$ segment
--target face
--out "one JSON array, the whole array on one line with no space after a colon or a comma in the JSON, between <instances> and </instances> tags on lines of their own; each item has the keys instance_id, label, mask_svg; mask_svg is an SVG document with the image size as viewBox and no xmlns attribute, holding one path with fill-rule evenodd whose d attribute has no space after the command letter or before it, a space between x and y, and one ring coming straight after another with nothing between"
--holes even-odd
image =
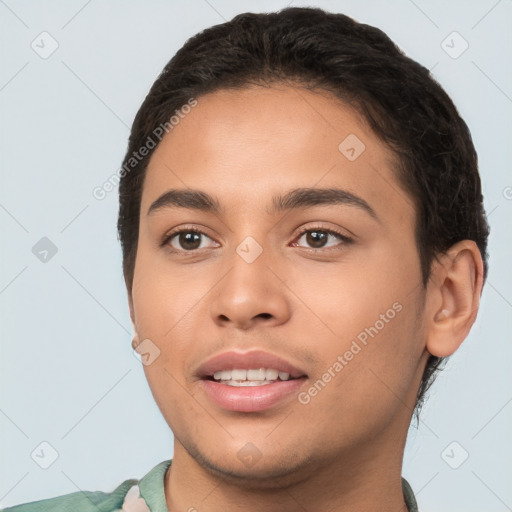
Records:
<instances>
[{"instance_id":1,"label":"face","mask_svg":"<svg viewBox=\"0 0 512 512\"><path fill-rule=\"evenodd\" d=\"M426 358L421 314L424 297L418 252L414 241L415 213L411 198L400 186L393 171L393 156L368 128L358 114L329 95L286 86L269 88L252 87L236 91L220 91L197 98L197 103L163 139L150 160L142 192L139 239L131 300L132 316L139 340L159 349L159 356L144 368L152 393L176 440L175 457L186 457L226 477L256 480L298 478L302 472L381 452L407 430Z\"/></svg>"}]
</instances>

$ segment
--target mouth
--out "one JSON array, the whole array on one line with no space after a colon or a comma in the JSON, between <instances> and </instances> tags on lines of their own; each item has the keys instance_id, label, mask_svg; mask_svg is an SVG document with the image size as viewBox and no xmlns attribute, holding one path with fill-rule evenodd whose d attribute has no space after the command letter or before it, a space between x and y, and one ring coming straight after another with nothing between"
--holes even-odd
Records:
<instances>
[{"instance_id":1,"label":"mouth","mask_svg":"<svg viewBox=\"0 0 512 512\"><path fill-rule=\"evenodd\" d=\"M227 385L236 387L268 385L279 381L280 382L292 380L301 377L291 377L289 373L273 368L259 368L255 369L238 369L228 370L230 369L216 371L212 376L207 376L206 379Z\"/></svg>"},{"instance_id":2,"label":"mouth","mask_svg":"<svg viewBox=\"0 0 512 512\"><path fill-rule=\"evenodd\" d=\"M199 368L197 374L200 379L202 388L209 399L220 408L231 411L246 412L257 412L266 410L274 406L297 393L307 380L307 373L279 357L262 351L240 352L231 351L219 355L209 360Z\"/></svg>"}]
</instances>

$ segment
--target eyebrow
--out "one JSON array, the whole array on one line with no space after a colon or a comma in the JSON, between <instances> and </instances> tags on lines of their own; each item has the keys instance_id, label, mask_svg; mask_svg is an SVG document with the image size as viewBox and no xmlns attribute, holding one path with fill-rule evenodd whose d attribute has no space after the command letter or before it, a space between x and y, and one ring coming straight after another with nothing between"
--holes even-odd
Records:
<instances>
[{"instance_id":1,"label":"eyebrow","mask_svg":"<svg viewBox=\"0 0 512 512\"><path fill-rule=\"evenodd\" d=\"M363 199L348 191L336 188L298 188L289 191L283 196L279 195L272 197L271 208L266 211L272 214L294 209L302 209L316 206L339 205L347 205L361 209L378 221L379 219L373 208ZM152 203L148 210L147 215L166 208L182 208L196 210L216 214L222 214L222 208L218 199L202 191L190 189L170 189Z\"/></svg>"}]
</instances>

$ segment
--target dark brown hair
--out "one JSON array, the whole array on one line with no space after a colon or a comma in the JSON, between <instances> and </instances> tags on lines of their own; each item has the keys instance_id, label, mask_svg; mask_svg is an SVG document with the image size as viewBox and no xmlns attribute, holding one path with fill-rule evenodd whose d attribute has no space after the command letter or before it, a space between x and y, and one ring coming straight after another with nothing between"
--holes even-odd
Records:
<instances>
[{"instance_id":1,"label":"dark brown hair","mask_svg":"<svg viewBox=\"0 0 512 512\"><path fill-rule=\"evenodd\" d=\"M318 8L287 8L275 13L243 13L229 21L204 30L188 40L165 67L153 85L138 112L133 123L119 187L119 208L118 231L123 253L123 269L127 290L131 293L138 239L140 206L145 171L154 147L143 158L133 159L159 126L169 126L169 119L193 98L221 89L242 88L250 84L265 86L281 83L328 91L361 113L377 136L390 148L396 157L397 177L410 196L417 212L416 240L421 263L423 286L427 284L433 259L457 242L466 239L476 241L484 261L484 276L487 275L487 242L489 231L484 209L476 153L469 130L450 98L425 68L408 57L379 29L356 21L342 14L330 13ZM425 369L417 400L416 413L421 408L425 393L445 360L431 355Z\"/></svg>"}]
</instances>

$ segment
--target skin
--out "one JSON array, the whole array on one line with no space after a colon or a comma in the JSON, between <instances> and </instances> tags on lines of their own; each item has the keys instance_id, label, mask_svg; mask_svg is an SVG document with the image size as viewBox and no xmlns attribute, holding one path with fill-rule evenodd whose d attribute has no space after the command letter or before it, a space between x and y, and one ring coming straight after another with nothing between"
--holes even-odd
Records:
<instances>
[{"instance_id":1,"label":"skin","mask_svg":"<svg viewBox=\"0 0 512 512\"><path fill-rule=\"evenodd\" d=\"M160 143L149 162L142 193L139 238L130 307L136 342L149 339L160 349L160 356L144 369L155 400L174 435L174 461L165 476L165 494L169 511L277 511L316 510L397 512L405 509L400 480L404 445L422 374L429 354L450 356L465 339L476 316L482 286L483 264L475 242L461 241L435 262L428 286L422 287L419 255L414 240L416 216L412 199L395 178L393 155L353 110L328 94L277 84L271 88L251 86L241 90L220 91L197 98L198 103ZM308 378L300 391L307 391L351 347L352 341L397 302L402 309L305 405L294 396L259 414L224 411L205 395L195 372L198 366L212 356L228 350L258 348L277 355L306 371ZM321 205L272 214L267 210L273 196L300 187L338 187L365 199L378 218L352 205ZM160 209L147 216L150 205L168 189L198 189L216 197L224 210L220 215L183 208ZM161 246L170 231L194 227L203 232L200 248L187 251L177 237ZM351 162L337 148L349 134L354 134L365 144L365 151ZM254 238L264 251L250 264L235 251L248 235ZM347 243L330 234L323 246L300 231L336 230L353 240ZM236 454L250 442L261 456L253 466L246 465Z\"/></svg>"}]
</instances>

